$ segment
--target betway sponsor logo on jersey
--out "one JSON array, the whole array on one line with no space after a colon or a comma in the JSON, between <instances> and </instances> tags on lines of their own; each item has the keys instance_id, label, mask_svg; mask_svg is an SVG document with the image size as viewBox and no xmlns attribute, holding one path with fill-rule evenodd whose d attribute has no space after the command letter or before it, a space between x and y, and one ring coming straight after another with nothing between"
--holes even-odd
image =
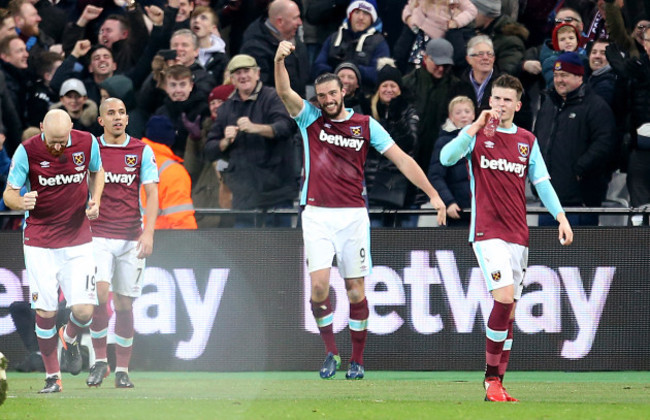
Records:
<instances>
[{"instance_id":1,"label":"betway sponsor logo on jersey","mask_svg":"<svg viewBox=\"0 0 650 420\"><path fill-rule=\"evenodd\" d=\"M323 130L321 130L319 136L319 141L327 142L336 146L349 148L354 149L358 152L362 147L365 140L361 138L357 139L344 137L341 135L334 135L328 134Z\"/></svg>"},{"instance_id":2,"label":"betway sponsor logo on jersey","mask_svg":"<svg viewBox=\"0 0 650 420\"><path fill-rule=\"evenodd\" d=\"M39 184L43 186L54 186L72 184L80 184L85 181L86 173L67 174L58 174L52 177L45 177L41 175L38 176Z\"/></svg>"},{"instance_id":3,"label":"betway sponsor logo on jersey","mask_svg":"<svg viewBox=\"0 0 650 420\"><path fill-rule=\"evenodd\" d=\"M480 161L480 168L487 169L498 170L500 171L514 173L520 177L523 177L525 173L526 165L519 163L511 162L503 158L499 159L489 159L482 155L481 154Z\"/></svg>"},{"instance_id":4,"label":"betway sponsor logo on jersey","mask_svg":"<svg viewBox=\"0 0 650 420\"><path fill-rule=\"evenodd\" d=\"M116 174L109 172L105 172L105 183L124 184L130 186L134 182L136 178L136 174Z\"/></svg>"}]
</instances>

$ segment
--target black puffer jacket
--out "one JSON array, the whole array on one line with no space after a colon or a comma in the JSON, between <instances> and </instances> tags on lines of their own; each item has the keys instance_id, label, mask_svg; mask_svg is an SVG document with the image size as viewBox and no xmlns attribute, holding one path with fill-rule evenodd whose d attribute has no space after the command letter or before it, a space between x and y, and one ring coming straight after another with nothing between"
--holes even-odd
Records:
<instances>
[{"instance_id":1,"label":"black puffer jacket","mask_svg":"<svg viewBox=\"0 0 650 420\"><path fill-rule=\"evenodd\" d=\"M605 197L610 176L611 160L615 159L616 141L614 115L607 103L586 85L582 85L568 94L565 101L553 88L543 103L538 114L535 132L555 190L563 206L600 206Z\"/></svg>"},{"instance_id":2,"label":"black puffer jacket","mask_svg":"<svg viewBox=\"0 0 650 420\"><path fill-rule=\"evenodd\" d=\"M378 100L377 107L380 123L391 136L397 145L406 153L413 157L415 152L418 140L417 134L419 119L414 107L401 95L394 98L387 106ZM370 205L374 205L372 192L377 173L382 172L401 177L401 181L409 184L408 191L402 207L411 205L414 201L416 190L393 163L378 152L372 147L367 156L365 167L365 177Z\"/></svg>"}]
</instances>

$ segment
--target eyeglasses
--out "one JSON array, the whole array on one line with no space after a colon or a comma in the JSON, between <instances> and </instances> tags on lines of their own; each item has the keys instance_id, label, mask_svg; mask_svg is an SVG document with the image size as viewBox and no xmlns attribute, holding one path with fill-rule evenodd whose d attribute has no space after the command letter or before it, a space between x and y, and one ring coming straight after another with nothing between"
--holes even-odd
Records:
<instances>
[{"instance_id":1,"label":"eyeglasses","mask_svg":"<svg viewBox=\"0 0 650 420\"><path fill-rule=\"evenodd\" d=\"M495 56L494 52L486 51L480 51L482 52L478 52L470 54L468 55L471 57L487 57L491 58Z\"/></svg>"},{"instance_id":2,"label":"eyeglasses","mask_svg":"<svg viewBox=\"0 0 650 420\"><path fill-rule=\"evenodd\" d=\"M570 23L574 21L577 22L581 22L580 19L579 19L572 17L567 17L563 18L556 18L555 21L556 24L566 23Z\"/></svg>"},{"instance_id":3,"label":"eyeglasses","mask_svg":"<svg viewBox=\"0 0 650 420\"><path fill-rule=\"evenodd\" d=\"M639 24L635 27L640 30L644 30L648 28L650 28L650 24Z\"/></svg>"}]
</instances>

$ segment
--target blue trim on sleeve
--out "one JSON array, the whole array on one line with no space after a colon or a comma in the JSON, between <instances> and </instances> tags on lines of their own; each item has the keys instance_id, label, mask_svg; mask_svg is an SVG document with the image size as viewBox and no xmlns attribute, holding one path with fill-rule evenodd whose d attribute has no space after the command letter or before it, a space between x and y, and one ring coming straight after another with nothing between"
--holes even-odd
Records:
<instances>
[{"instance_id":1,"label":"blue trim on sleeve","mask_svg":"<svg viewBox=\"0 0 650 420\"><path fill-rule=\"evenodd\" d=\"M7 179L7 184L15 189L19 189L28 183L28 177L29 165L27 153L23 145L21 143L15 151L12 160Z\"/></svg>"},{"instance_id":2,"label":"blue trim on sleeve","mask_svg":"<svg viewBox=\"0 0 650 420\"><path fill-rule=\"evenodd\" d=\"M382 154L384 154L389 148L395 144L395 143L391 136L381 124L373 118L369 116L370 143L376 150Z\"/></svg>"},{"instance_id":3,"label":"blue trim on sleeve","mask_svg":"<svg viewBox=\"0 0 650 420\"><path fill-rule=\"evenodd\" d=\"M88 168L90 172L97 172L102 166L101 156L100 155L99 144L95 136L91 134L92 139L91 154L90 160Z\"/></svg>"},{"instance_id":4,"label":"blue trim on sleeve","mask_svg":"<svg viewBox=\"0 0 650 420\"><path fill-rule=\"evenodd\" d=\"M457 163L461 159L470 155L477 137L468 135L467 132L470 126L466 126L460 131L458 135L443 147L440 153L440 161L443 166L451 166Z\"/></svg>"},{"instance_id":5,"label":"blue trim on sleeve","mask_svg":"<svg viewBox=\"0 0 650 420\"><path fill-rule=\"evenodd\" d=\"M141 184L154 183L159 182L159 176L154 153L152 149L149 145L145 145L143 149L142 156L142 162L141 166L140 175Z\"/></svg>"}]
</instances>

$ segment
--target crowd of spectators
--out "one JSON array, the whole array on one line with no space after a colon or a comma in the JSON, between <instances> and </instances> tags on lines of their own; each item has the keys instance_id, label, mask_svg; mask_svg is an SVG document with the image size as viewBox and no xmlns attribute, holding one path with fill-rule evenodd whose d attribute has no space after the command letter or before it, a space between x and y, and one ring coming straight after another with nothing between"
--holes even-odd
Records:
<instances>
[{"instance_id":1,"label":"crowd of spectators","mask_svg":"<svg viewBox=\"0 0 650 420\"><path fill-rule=\"evenodd\" d=\"M621 0L396 0L380 2L365 0L0 0L0 182L3 189L11 156L26 134L35 132L48 109L64 109L71 117L75 128L101 136L103 128L97 123L98 107L107 96L123 99L130 117L127 132L134 137L151 139L163 156L185 171L172 170L196 207L263 211L295 207L300 184L301 148L299 131L274 91L273 61L279 41L290 40L296 47L286 64L293 89L311 101L313 78L329 71L339 75L345 88L345 106L376 118L408 154L412 155L444 198L452 222L467 223L469 196L465 167L440 168L437 154L459 129L487 107L492 80L505 73L519 77L526 89L514 124L535 132L557 191L564 206L599 206L606 198L608 183L615 171L625 172L632 206L650 204L650 1L625 3ZM425 202L424 197L407 185L389 161L373 155L367 159L366 175L369 207L389 209L415 209ZM290 226L292 221L281 213L258 220L202 215L191 212L188 220L171 226ZM373 225L416 226L418 217L373 218ZM576 222L594 225L592 217Z\"/></svg>"}]
</instances>

